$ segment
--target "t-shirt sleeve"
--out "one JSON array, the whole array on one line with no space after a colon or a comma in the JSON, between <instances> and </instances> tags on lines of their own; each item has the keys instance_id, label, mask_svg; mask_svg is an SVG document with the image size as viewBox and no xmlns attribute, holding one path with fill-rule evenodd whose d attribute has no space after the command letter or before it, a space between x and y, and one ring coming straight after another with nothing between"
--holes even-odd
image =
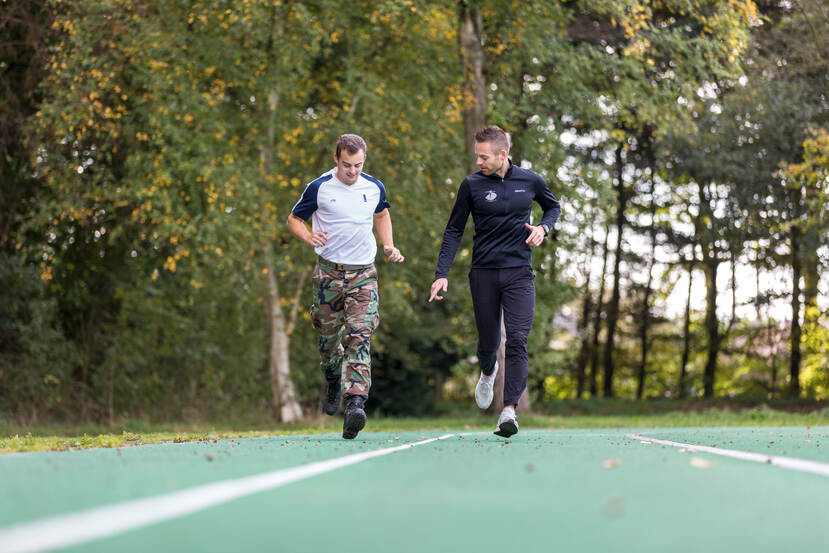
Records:
<instances>
[{"instance_id":1,"label":"t-shirt sleeve","mask_svg":"<svg viewBox=\"0 0 829 553\"><path fill-rule=\"evenodd\" d=\"M294 206L292 209L292 214L306 221L307 221L318 207L317 200L320 183L312 182L307 186L300 199Z\"/></svg>"},{"instance_id":2,"label":"t-shirt sleeve","mask_svg":"<svg viewBox=\"0 0 829 553\"><path fill-rule=\"evenodd\" d=\"M379 213L386 209L390 207L390 204L387 200L386 195L386 191L384 186L381 182L377 181L376 183L380 191L380 195L378 203L374 211L375 213Z\"/></svg>"}]
</instances>

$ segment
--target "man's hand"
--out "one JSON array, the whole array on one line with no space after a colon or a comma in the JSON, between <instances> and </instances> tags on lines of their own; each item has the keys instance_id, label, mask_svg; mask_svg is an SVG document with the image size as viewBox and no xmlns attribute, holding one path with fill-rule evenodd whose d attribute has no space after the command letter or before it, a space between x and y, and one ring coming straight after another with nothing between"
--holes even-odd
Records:
<instances>
[{"instance_id":1,"label":"man's hand","mask_svg":"<svg viewBox=\"0 0 829 553\"><path fill-rule=\"evenodd\" d=\"M291 213L286 220L286 226L291 233L303 242L316 247L320 247L325 245L327 241L327 231L312 232L302 219Z\"/></svg>"},{"instance_id":2,"label":"man's hand","mask_svg":"<svg viewBox=\"0 0 829 553\"><path fill-rule=\"evenodd\" d=\"M524 242L532 247L536 247L540 245L543 241L546 234L544 228L540 226L532 226L525 222L525 227L530 230L530 235Z\"/></svg>"},{"instance_id":3,"label":"man's hand","mask_svg":"<svg viewBox=\"0 0 829 553\"><path fill-rule=\"evenodd\" d=\"M448 282L447 278L437 278L433 283L431 287L431 293L430 297L428 301L431 302L435 299L442 300L444 296L438 295L441 292L446 293L448 288Z\"/></svg>"},{"instance_id":4,"label":"man's hand","mask_svg":"<svg viewBox=\"0 0 829 553\"><path fill-rule=\"evenodd\" d=\"M405 258L396 247L392 246L383 246L383 252L388 258L389 262L403 262Z\"/></svg>"},{"instance_id":5,"label":"man's hand","mask_svg":"<svg viewBox=\"0 0 829 553\"><path fill-rule=\"evenodd\" d=\"M307 237L307 243L315 247L320 247L325 245L327 241L327 231L320 232L316 232Z\"/></svg>"}]
</instances>

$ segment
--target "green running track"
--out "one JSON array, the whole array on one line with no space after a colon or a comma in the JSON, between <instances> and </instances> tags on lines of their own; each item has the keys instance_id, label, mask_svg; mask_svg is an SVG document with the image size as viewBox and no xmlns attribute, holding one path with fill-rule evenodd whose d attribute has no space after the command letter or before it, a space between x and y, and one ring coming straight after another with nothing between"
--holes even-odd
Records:
<instances>
[{"instance_id":1,"label":"green running track","mask_svg":"<svg viewBox=\"0 0 829 553\"><path fill-rule=\"evenodd\" d=\"M455 552L730 552L829 551L829 427L749 428L523 430L507 442L487 432L441 431L388 433L363 432L355 441L345 441L335 434L227 440L65 452L0 455L0 551L141 552ZM138 514L161 514L163 501L185 490L214 490L221 481L225 490L237 490L254 475L281 475L301 474L292 480L167 518L100 536L101 529L124 522L113 506L134 505ZM644 441L630 434L686 444L801 459L828 470L826 474L796 470ZM49 519L91 536L69 545L66 531L41 524ZM392 448L393 452L368 458L350 456ZM67 518L97 508L95 519ZM49 546L30 545L45 536L53 540ZM337 467L327 461L345 459L353 464ZM302 475L308 466L320 468L316 474Z\"/></svg>"}]
</instances>

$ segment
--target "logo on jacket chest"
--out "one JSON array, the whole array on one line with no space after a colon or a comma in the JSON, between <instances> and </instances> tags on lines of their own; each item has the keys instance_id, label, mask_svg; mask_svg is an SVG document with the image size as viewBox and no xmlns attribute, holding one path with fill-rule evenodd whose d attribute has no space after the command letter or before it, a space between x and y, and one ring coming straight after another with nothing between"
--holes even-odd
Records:
<instances>
[{"instance_id":1,"label":"logo on jacket chest","mask_svg":"<svg viewBox=\"0 0 829 553\"><path fill-rule=\"evenodd\" d=\"M498 196L496 192L493 190L489 190L484 197L485 201L492 202L496 200Z\"/></svg>"}]
</instances>

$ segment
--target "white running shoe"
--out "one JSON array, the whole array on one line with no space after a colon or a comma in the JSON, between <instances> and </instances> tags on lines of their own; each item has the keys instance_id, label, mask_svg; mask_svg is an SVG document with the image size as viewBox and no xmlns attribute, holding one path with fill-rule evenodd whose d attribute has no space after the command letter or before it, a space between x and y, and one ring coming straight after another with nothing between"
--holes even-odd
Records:
<instances>
[{"instance_id":1,"label":"white running shoe","mask_svg":"<svg viewBox=\"0 0 829 553\"><path fill-rule=\"evenodd\" d=\"M485 376L482 372L476 385L475 394L476 402L479 408L486 409L491 405L493 398L493 389L495 380L498 370L498 364L496 360L493 372L490 376Z\"/></svg>"},{"instance_id":2,"label":"white running shoe","mask_svg":"<svg viewBox=\"0 0 829 553\"><path fill-rule=\"evenodd\" d=\"M518 432L518 425L514 409L509 407L504 409L499 417L496 430L495 430L494 434L506 438L508 438Z\"/></svg>"}]
</instances>

